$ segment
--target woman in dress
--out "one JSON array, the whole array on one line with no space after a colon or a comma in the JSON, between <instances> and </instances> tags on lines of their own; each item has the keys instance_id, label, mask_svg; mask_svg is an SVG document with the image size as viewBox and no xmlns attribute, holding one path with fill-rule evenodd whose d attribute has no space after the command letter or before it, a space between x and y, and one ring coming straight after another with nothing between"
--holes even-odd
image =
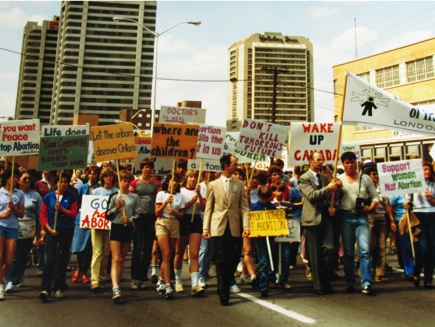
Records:
<instances>
[{"instance_id":1,"label":"woman in dress","mask_svg":"<svg viewBox=\"0 0 435 327\"><path fill-rule=\"evenodd\" d=\"M39 297L43 302L47 302L53 287L55 291L55 297L59 299L63 297L63 291L67 289L66 280L66 275L70 254L70 250L74 229L74 222L78 210L77 197L75 193L68 190L71 178L71 174L63 173L60 178L57 189L50 192L44 196L42 205L40 218L41 226L41 238L45 240L46 258L46 264L43 273Z\"/></svg>"},{"instance_id":2,"label":"woman in dress","mask_svg":"<svg viewBox=\"0 0 435 327\"><path fill-rule=\"evenodd\" d=\"M2 174L1 178L0 201L0 300L3 300L5 291L4 286L4 280L12 264L15 253L17 243L19 222L18 224L18 218L22 218L24 215L24 204L25 200L24 193L20 190L16 189L15 187L21 174L18 169L6 169Z\"/></svg>"},{"instance_id":3,"label":"woman in dress","mask_svg":"<svg viewBox=\"0 0 435 327\"><path fill-rule=\"evenodd\" d=\"M19 219L19 224L18 237L14 263L8 273L7 280L6 292L12 291L13 287L19 284L23 284L23 278L30 251L33 245L33 240L35 236L36 228L36 222L39 218L42 204L42 198L37 192L31 189L32 181L30 174L26 171L22 173L22 174L18 182L19 189L25 194L24 216Z\"/></svg>"},{"instance_id":4,"label":"woman in dress","mask_svg":"<svg viewBox=\"0 0 435 327\"><path fill-rule=\"evenodd\" d=\"M88 283L89 281L87 274L92 258L91 229L89 228L81 228L80 225L81 215L79 210L76 218L72 247L72 253L77 255L77 268L72 276L72 282L76 282L81 279L83 283ZM78 190L78 204L80 209L81 206L83 195L91 195L94 190L100 187L99 181L101 169L95 165L91 165L87 170L87 176L88 182L80 186Z\"/></svg>"}]
</instances>

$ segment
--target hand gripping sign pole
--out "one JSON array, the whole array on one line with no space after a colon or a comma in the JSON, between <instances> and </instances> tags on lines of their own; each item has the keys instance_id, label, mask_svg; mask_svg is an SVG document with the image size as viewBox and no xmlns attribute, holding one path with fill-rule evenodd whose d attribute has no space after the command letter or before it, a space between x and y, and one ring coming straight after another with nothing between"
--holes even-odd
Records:
<instances>
[{"instance_id":1,"label":"hand gripping sign pole","mask_svg":"<svg viewBox=\"0 0 435 327\"><path fill-rule=\"evenodd\" d=\"M58 170L58 175L57 192L57 196L55 193L56 199L56 204L59 203L59 206L57 210L55 210L54 225L54 231L56 231L58 217L58 213L60 208L59 198L60 186L61 181L63 172L61 169L59 172Z\"/></svg>"}]
</instances>

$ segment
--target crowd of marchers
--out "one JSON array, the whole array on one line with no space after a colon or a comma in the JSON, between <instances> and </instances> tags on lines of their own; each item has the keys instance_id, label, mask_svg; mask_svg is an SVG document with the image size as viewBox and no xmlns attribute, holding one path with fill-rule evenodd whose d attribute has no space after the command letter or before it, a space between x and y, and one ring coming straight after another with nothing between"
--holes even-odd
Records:
<instances>
[{"instance_id":1,"label":"crowd of marchers","mask_svg":"<svg viewBox=\"0 0 435 327\"><path fill-rule=\"evenodd\" d=\"M140 162L140 174L134 175L130 164L119 166L109 162L88 165L85 170L40 172L5 163L1 166L0 223L0 300L4 300L6 294L25 284L24 276L29 260L36 263L41 276L39 299L49 303L53 297L61 300L68 289L67 274L72 255L76 256L77 265L71 276L71 283L87 283L94 294L101 293L105 282L112 281L111 297L114 303L122 302L121 281L128 280L132 290L146 288L149 281L166 300L188 288L192 297L204 296L207 286L211 264L215 263L219 303L228 305L231 294L241 292L237 283L249 283L261 297L268 297L270 287L292 290L290 273L300 255L306 267L306 275L316 294L323 295L334 292L333 286L338 266L343 263L346 285L345 292L371 295L376 292L375 284L388 282L387 251L397 253L397 260L404 273L403 278L416 286L431 289L435 260L435 177L432 163L423 162L422 168L427 187L424 192L389 197L382 195L376 164L369 160L358 163L354 152L344 152L340 157L342 169L334 170L324 164L322 153L312 152L306 166L285 170L283 160L275 159L267 171L253 169L245 165L239 165L235 155L225 154L220 158L221 172L202 172L187 169L187 161L178 159L173 172L163 177L154 176L154 161L146 158ZM251 237L250 211L283 210L289 227L288 235ZM105 218L111 222L110 229L83 228L80 224L83 195L107 196ZM190 285L186 286L182 276L183 260L188 261ZM125 275L126 254L131 251L130 277Z\"/></svg>"}]
</instances>

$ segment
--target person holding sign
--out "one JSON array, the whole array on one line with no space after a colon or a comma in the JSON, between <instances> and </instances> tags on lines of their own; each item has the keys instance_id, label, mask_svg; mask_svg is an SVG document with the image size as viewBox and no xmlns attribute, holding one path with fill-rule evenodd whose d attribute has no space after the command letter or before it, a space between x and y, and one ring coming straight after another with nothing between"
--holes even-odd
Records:
<instances>
[{"instance_id":1,"label":"person holding sign","mask_svg":"<svg viewBox=\"0 0 435 327\"><path fill-rule=\"evenodd\" d=\"M185 199L180 192L180 182L178 174L169 174L162 186L162 191L157 193L155 211L157 219L156 226L156 234L158 243L162 256L162 260L160 270L160 279L157 284L157 291L164 293L165 299L172 299L173 293L170 282L170 265L171 255L175 248L175 244L180 236L180 232L179 219L184 218Z\"/></svg>"},{"instance_id":2,"label":"person holding sign","mask_svg":"<svg viewBox=\"0 0 435 327\"><path fill-rule=\"evenodd\" d=\"M21 174L18 169L6 169L1 176L0 203L0 300L3 300L5 291L3 283L11 265L14 257L17 243L19 223L17 218L22 218L24 215L24 211L25 195L21 190L14 188Z\"/></svg>"},{"instance_id":3,"label":"person holding sign","mask_svg":"<svg viewBox=\"0 0 435 327\"><path fill-rule=\"evenodd\" d=\"M341 186L341 181L328 182L328 177L322 173L324 159L322 153L318 152L312 152L309 157L309 170L300 177L299 182L304 200L304 204L302 208L302 223L306 240L306 246L308 253L308 259L311 270L312 279L314 292L320 295L332 292L332 287L330 283L334 277L334 263L336 259L335 254L333 231L333 221L335 213L335 208L330 209L331 192L339 190Z\"/></svg>"},{"instance_id":4,"label":"person holding sign","mask_svg":"<svg viewBox=\"0 0 435 327\"><path fill-rule=\"evenodd\" d=\"M418 193L414 193L406 197L405 209L412 208L420 223L421 232L419 235L419 241L416 245L415 250L415 262L413 280L414 286L418 287L420 284L420 275L423 268L424 272L424 287L428 289L435 288L432 283L434 270L435 252L435 182L433 181L434 173L432 165L426 162L423 162L423 173L427 188L424 192Z\"/></svg>"},{"instance_id":5,"label":"person holding sign","mask_svg":"<svg viewBox=\"0 0 435 327\"><path fill-rule=\"evenodd\" d=\"M121 293L119 287L119 283L124 267L126 255L129 249L132 238L133 224L134 219L138 216L139 202L138 196L133 193L129 193L129 186L134 177L129 171L124 170L120 172L120 185L121 193L114 193L109 197L106 214L106 218L112 222L110 233L110 246L112 257L111 273L112 285L112 299L114 303L119 303L121 299Z\"/></svg>"},{"instance_id":6,"label":"person holding sign","mask_svg":"<svg viewBox=\"0 0 435 327\"><path fill-rule=\"evenodd\" d=\"M360 257L360 263L362 294L369 295L373 293L372 285L373 281L371 269L372 269L372 262L370 252L370 229L368 219L368 213L374 209L379 201L379 198L375 187L370 177L366 175L358 173L356 166L356 155L352 152L348 151L341 154L341 159L344 169L344 173L338 177L342 182L342 186L340 193L338 216L341 220L342 226L343 258L346 282L347 286L346 290L349 294L355 292L355 242L357 243ZM371 204L366 200L371 197Z\"/></svg>"},{"instance_id":7,"label":"person holding sign","mask_svg":"<svg viewBox=\"0 0 435 327\"><path fill-rule=\"evenodd\" d=\"M98 229L95 228L91 230L91 237L93 253L91 265L91 289L94 293L98 293L100 289L100 282L104 281L108 264L108 258L110 251L110 230ZM92 191L92 195L108 196L119 191L114 185L117 176L114 170L110 167L103 169L100 175L100 183L102 186Z\"/></svg>"},{"instance_id":8,"label":"person holding sign","mask_svg":"<svg viewBox=\"0 0 435 327\"><path fill-rule=\"evenodd\" d=\"M56 298L63 298L63 292L66 288L66 273L68 265L70 248L74 231L74 221L78 211L77 196L72 192L67 189L70 183L71 176L67 173L63 173L58 184L57 190L53 190L44 196L42 205L40 218L41 224L41 237L45 239L46 257L46 265L43 273L39 297L43 302L47 302L53 286L56 291L55 294Z\"/></svg>"},{"instance_id":9,"label":"person holding sign","mask_svg":"<svg viewBox=\"0 0 435 327\"><path fill-rule=\"evenodd\" d=\"M202 230L202 225L203 221L201 215L205 208L206 201L202 196L200 186L198 183L198 171L188 170L185 175L186 179L185 185L181 190L181 194L183 195L185 202L185 214L184 219L187 223L188 229L188 239L190 263L191 285L192 285L191 292L191 296L198 296L204 293L204 289L198 285L199 259L199 251L201 242ZM180 255L176 256L174 262L175 276L180 275L182 266L182 259Z\"/></svg>"},{"instance_id":10,"label":"person holding sign","mask_svg":"<svg viewBox=\"0 0 435 327\"><path fill-rule=\"evenodd\" d=\"M233 172L237 169L237 158L230 154L225 154L220 159L221 167L223 171L220 178L209 183L207 188L206 203L203 225L203 237L206 239L212 238L215 249L215 259L216 271L218 282L218 294L222 305L228 305L229 301L230 288L232 279L240 258L242 247L242 241L241 236L248 237L250 233L248 200L243 182L232 177Z\"/></svg>"},{"instance_id":11,"label":"person holding sign","mask_svg":"<svg viewBox=\"0 0 435 327\"><path fill-rule=\"evenodd\" d=\"M18 182L19 189L24 192L25 197L24 214L22 218L19 218L19 230L14 262L7 276L8 283L6 288L6 292L12 291L13 287L19 284L23 284L23 278L28 260L29 254L33 244L33 240L36 234L36 222L39 218L42 204L42 198L38 193L30 188L32 182L30 174L26 171L24 171L21 176Z\"/></svg>"},{"instance_id":12,"label":"person holding sign","mask_svg":"<svg viewBox=\"0 0 435 327\"><path fill-rule=\"evenodd\" d=\"M255 243L257 255L257 275L259 280L258 285L261 293L261 297L268 297L269 289L269 282L274 280L274 274L271 269L271 265L269 261L268 247L267 242L273 243L273 237L270 241L268 237L258 237L255 239ZM261 185L258 189L259 202L254 203L251 207L251 211L266 210L277 210L276 206L270 201L272 194L272 190L266 185ZM291 286L286 288L291 289ZM288 264L287 267L288 270Z\"/></svg>"},{"instance_id":13,"label":"person holding sign","mask_svg":"<svg viewBox=\"0 0 435 327\"><path fill-rule=\"evenodd\" d=\"M79 211L75 221L75 227L72 245L72 253L75 253L77 258L77 268L72 277L72 282L76 282L81 278L83 283L88 283L89 281L87 273L91 263L92 257L91 230L90 228L83 228L80 226L81 216L81 212ZM80 186L78 190L78 198L79 208L81 206L83 195L91 195L92 191L100 187L99 179L100 179L101 168L95 165L90 165L87 170L87 176L88 182Z\"/></svg>"}]
</instances>

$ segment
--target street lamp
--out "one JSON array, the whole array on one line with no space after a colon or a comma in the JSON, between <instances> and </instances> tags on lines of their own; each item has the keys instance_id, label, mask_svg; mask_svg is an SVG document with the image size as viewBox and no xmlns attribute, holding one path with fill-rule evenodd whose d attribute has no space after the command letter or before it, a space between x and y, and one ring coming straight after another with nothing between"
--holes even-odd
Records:
<instances>
[{"instance_id":1,"label":"street lamp","mask_svg":"<svg viewBox=\"0 0 435 327\"><path fill-rule=\"evenodd\" d=\"M115 123L118 124L122 124L124 123L132 125L134 128L140 132L140 136L147 136L146 131L140 128L135 124L131 122L120 120L119 119L115 120Z\"/></svg>"},{"instance_id":2,"label":"street lamp","mask_svg":"<svg viewBox=\"0 0 435 327\"><path fill-rule=\"evenodd\" d=\"M167 29L160 33L159 32L155 32L151 30L136 20L128 17L115 16L113 19L114 22L129 22L137 25L141 27L149 33L153 35L155 40L154 45L154 58L153 81L153 91L151 113L151 134L153 133L153 129L155 116L156 104L156 95L157 73L157 67L158 45L158 41L159 37L174 28L180 25L185 24L190 24L196 26L200 25L202 23L199 21L192 21L180 22Z\"/></svg>"}]
</instances>

